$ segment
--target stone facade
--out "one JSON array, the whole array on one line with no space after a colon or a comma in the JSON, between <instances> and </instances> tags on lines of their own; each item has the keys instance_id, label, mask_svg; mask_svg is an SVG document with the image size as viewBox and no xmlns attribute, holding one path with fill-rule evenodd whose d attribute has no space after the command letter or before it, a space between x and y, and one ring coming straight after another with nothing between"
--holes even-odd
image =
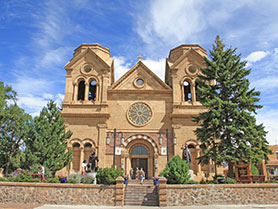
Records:
<instances>
[{"instance_id":1,"label":"stone facade","mask_svg":"<svg viewBox=\"0 0 278 209\"><path fill-rule=\"evenodd\" d=\"M114 164L128 174L131 168L141 167L146 171L147 179L156 176L164 169L167 162L172 156L182 155L183 145L188 145L193 159L191 165L196 180L202 179L205 173L213 172L211 165L200 166L195 159L201 155L201 149L194 133L196 126L192 121L192 116L196 115L205 110L198 100L195 81L201 67L204 66L203 57L207 55L205 50L198 45L182 45L171 50L166 60L165 73L165 81L161 80L140 60L118 80L114 82L114 62L108 49L98 44L83 44L75 50L73 58L66 64L65 68L67 72L66 79L65 95L62 114L65 120L67 128L74 133L68 143L68 149L73 149L73 160L69 168L67 168L68 172L80 172L83 160L87 160L94 149L99 157L99 167L110 167Z\"/></svg>"}]
</instances>

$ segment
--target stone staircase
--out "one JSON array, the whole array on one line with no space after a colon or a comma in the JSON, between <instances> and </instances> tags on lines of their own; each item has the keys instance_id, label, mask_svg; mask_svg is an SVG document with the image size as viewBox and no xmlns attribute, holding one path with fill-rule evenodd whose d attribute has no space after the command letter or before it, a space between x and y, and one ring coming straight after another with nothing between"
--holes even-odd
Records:
<instances>
[{"instance_id":1,"label":"stone staircase","mask_svg":"<svg viewBox=\"0 0 278 209\"><path fill-rule=\"evenodd\" d=\"M131 205L150 206L158 206L159 202L158 201L158 192L157 187L153 185L153 181L151 180L145 180L143 184L141 185L139 181L140 180L129 180L128 184L125 188L124 201L124 205Z\"/></svg>"}]
</instances>

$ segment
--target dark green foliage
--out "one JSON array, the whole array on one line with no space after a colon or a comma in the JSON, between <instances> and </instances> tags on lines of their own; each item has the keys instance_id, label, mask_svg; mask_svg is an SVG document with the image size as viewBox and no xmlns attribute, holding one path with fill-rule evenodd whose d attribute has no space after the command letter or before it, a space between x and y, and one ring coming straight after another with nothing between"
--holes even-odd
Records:
<instances>
[{"instance_id":1,"label":"dark green foliage","mask_svg":"<svg viewBox=\"0 0 278 209\"><path fill-rule=\"evenodd\" d=\"M170 184L185 184L188 182L189 182L190 177L188 164L178 156L174 156L167 164L166 167L161 174L163 176L167 179L167 183Z\"/></svg>"},{"instance_id":2,"label":"dark green foliage","mask_svg":"<svg viewBox=\"0 0 278 209\"><path fill-rule=\"evenodd\" d=\"M50 177L45 179L45 183L60 183L59 178L57 177Z\"/></svg>"},{"instance_id":3,"label":"dark green foliage","mask_svg":"<svg viewBox=\"0 0 278 209\"><path fill-rule=\"evenodd\" d=\"M236 179L227 177L226 180L226 184L237 184L237 183Z\"/></svg>"},{"instance_id":4,"label":"dark green foliage","mask_svg":"<svg viewBox=\"0 0 278 209\"><path fill-rule=\"evenodd\" d=\"M33 178L31 173L29 173L29 172L25 170L21 173L23 174L21 174L16 177L8 177L8 181L17 182L41 182L41 179L39 178Z\"/></svg>"},{"instance_id":5,"label":"dark green foliage","mask_svg":"<svg viewBox=\"0 0 278 209\"><path fill-rule=\"evenodd\" d=\"M72 158L72 151L66 151L67 143L67 139L69 139L72 134L70 131L66 131L65 128L64 120L61 116L60 110L52 100L47 105L47 106L42 109L39 116L34 118L34 121L31 125L28 130L28 136L25 140L26 148L24 152L23 162L22 164L24 168L29 168L33 165L38 164L44 165L45 169L46 176L54 176L57 171L67 166L71 162Z\"/></svg>"},{"instance_id":6,"label":"dark green foliage","mask_svg":"<svg viewBox=\"0 0 278 209\"><path fill-rule=\"evenodd\" d=\"M193 119L200 126L195 130L198 140L202 143L201 147L204 155L199 158L199 162L207 165L210 159L217 165L221 165L224 161L229 162L250 161L255 163L259 162L263 159L268 159L267 155L271 153L266 138L266 132L262 124L257 125L255 116L256 110L263 107L257 104L260 93L254 89L249 89L249 82L246 77L250 74L251 70L245 69L246 62L241 60L241 55L236 53L236 49L228 48L227 50L218 35L213 47L213 51L210 51L211 60L205 57L206 67L202 68L202 72L198 77L197 82L198 86L197 91L201 104L209 110L202 113Z\"/></svg>"},{"instance_id":7,"label":"dark green foliage","mask_svg":"<svg viewBox=\"0 0 278 209\"><path fill-rule=\"evenodd\" d=\"M117 177L122 176L123 178L123 171L120 170L116 168L116 169L112 167L113 168L100 168L97 172L97 183L100 184L114 184L116 183L116 179Z\"/></svg>"},{"instance_id":8,"label":"dark green foliage","mask_svg":"<svg viewBox=\"0 0 278 209\"><path fill-rule=\"evenodd\" d=\"M19 163L20 148L23 148L25 135L27 130L28 124L31 123L31 115L24 113L24 110L17 106L16 101L16 93L9 86L5 86L1 81L0 83L0 167L5 167L5 174L9 173L9 170L17 167ZM13 101L9 105L8 100Z\"/></svg>"}]
</instances>

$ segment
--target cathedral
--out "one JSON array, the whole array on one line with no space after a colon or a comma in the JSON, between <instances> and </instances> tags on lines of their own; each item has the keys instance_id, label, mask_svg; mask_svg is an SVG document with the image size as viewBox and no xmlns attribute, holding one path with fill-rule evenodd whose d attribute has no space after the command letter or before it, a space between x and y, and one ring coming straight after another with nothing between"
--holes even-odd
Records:
<instances>
[{"instance_id":1,"label":"cathedral","mask_svg":"<svg viewBox=\"0 0 278 209\"><path fill-rule=\"evenodd\" d=\"M65 65L66 73L65 97L63 104L62 116L64 117L67 129L74 133L68 143L68 149L73 151L73 159L68 169L68 173L81 172L81 165L84 160L88 161L91 152L96 152L99 160L98 167L102 168L114 166L128 173L131 168L143 168L146 173L146 178L151 178L160 174L165 167L167 162L175 155L181 156L186 146L189 148L192 158L190 166L194 174L194 180L199 180L213 172L213 165L200 165L196 160L202 153L194 131L197 126L192 120L192 116L196 116L205 109L198 100L196 92L197 85L195 81L200 70L204 65L203 57L207 55L206 50L198 45L181 45L171 50L165 64L165 81L163 81L146 66L141 59L116 82L114 78L114 61L110 54L109 49L97 44L83 44L74 51L73 58Z\"/></svg>"}]
</instances>

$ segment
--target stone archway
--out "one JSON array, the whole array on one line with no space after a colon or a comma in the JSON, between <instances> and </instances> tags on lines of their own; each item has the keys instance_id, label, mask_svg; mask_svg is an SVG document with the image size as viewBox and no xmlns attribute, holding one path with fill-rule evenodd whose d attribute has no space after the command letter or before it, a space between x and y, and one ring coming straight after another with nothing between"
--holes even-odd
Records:
<instances>
[{"instance_id":1,"label":"stone archway","mask_svg":"<svg viewBox=\"0 0 278 209\"><path fill-rule=\"evenodd\" d=\"M127 143L125 143L125 152L122 156L122 161L126 162L125 163L125 167L124 165L125 172L129 174L130 169L135 166L136 167L142 166L144 170L145 170L147 178L151 178L156 174L155 169L156 171L155 164L155 160L157 157L157 150L156 146L151 139L145 136L141 136L134 137L134 136L127 139Z\"/></svg>"}]
</instances>

